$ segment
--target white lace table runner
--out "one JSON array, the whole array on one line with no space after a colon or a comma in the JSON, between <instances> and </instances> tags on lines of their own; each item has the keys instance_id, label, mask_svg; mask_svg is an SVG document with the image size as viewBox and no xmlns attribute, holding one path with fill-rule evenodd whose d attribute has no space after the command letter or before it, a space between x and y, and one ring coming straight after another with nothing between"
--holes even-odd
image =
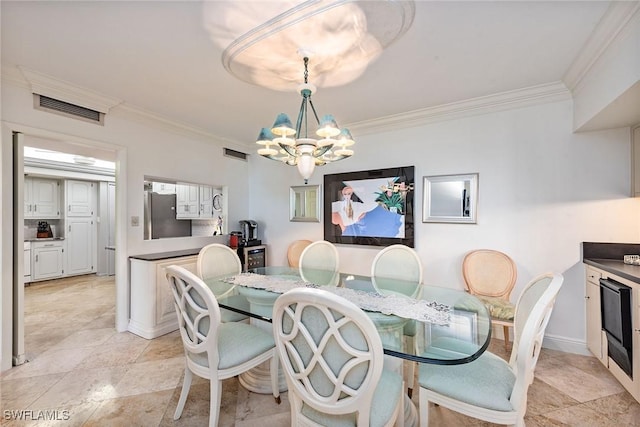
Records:
<instances>
[{"instance_id":1,"label":"white lace table runner","mask_svg":"<svg viewBox=\"0 0 640 427\"><path fill-rule=\"evenodd\" d=\"M364 310L378 312L389 315L395 315L400 317L428 322L439 325L447 325L450 321L452 307L432 301L420 300L393 295L383 295L376 293L340 287L327 287L323 286L322 289L338 295L351 301ZM297 280L292 276L286 278L275 276L267 276L254 273L242 273L222 280L226 283L253 288L262 289L277 293L284 293L294 288L305 287L320 288L320 286L301 280Z\"/></svg>"}]
</instances>

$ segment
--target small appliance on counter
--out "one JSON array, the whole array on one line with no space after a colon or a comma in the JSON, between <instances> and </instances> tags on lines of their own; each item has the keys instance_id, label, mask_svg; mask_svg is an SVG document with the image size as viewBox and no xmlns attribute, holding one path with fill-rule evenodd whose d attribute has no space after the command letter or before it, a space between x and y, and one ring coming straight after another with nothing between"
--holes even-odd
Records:
<instances>
[{"instance_id":1,"label":"small appliance on counter","mask_svg":"<svg viewBox=\"0 0 640 427\"><path fill-rule=\"evenodd\" d=\"M258 225L256 221L252 220L239 220L242 230L242 241L239 246L258 246L262 244L261 240L258 239Z\"/></svg>"},{"instance_id":2,"label":"small appliance on counter","mask_svg":"<svg viewBox=\"0 0 640 427\"><path fill-rule=\"evenodd\" d=\"M52 238L53 234L50 226L47 221L39 221L38 223L36 237L39 238Z\"/></svg>"}]
</instances>

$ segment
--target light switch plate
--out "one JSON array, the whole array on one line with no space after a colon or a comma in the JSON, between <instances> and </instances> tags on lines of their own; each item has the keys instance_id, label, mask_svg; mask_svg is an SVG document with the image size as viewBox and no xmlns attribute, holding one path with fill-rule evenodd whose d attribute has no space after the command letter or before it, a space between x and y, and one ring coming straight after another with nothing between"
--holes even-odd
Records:
<instances>
[{"instance_id":1,"label":"light switch plate","mask_svg":"<svg viewBox=\"0 0 640 427\"><path fill-rule=\"evenodd\" d=\"M139 222L139 216L132 216L131 219L131 225L132 227L136 227L140 225Z\"/></svg>"}]
</instances>

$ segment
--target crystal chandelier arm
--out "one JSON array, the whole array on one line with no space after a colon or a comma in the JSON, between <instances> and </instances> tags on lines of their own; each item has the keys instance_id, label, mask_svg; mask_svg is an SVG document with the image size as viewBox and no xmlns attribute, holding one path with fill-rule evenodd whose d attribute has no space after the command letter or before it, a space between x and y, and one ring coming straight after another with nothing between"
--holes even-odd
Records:
<instances>
[{"instance_id":1,"label":"crystal chandelier arm","mask_svg":"<svg viewBox=\"0 0 640 427\"><path fill-rule=\"evenodd\" d=\"M306 137L307 132L306 129L305 130L305 134L304 136L301 134L303 118L304 120L306 117L307 105L307 99L304 95L303 97L296 123L296 133L297 137L302 137ZM306 128L307 127L305 122L305 128Z\"/></svg>"},{"instance_id":2,"label":"crystal chandelier arm","mask_svg":"<svg viewBox=\"0 0 640 427\"><path fill-rule=\"evenodd\" d=\"M319 124L320 123L319 118L316 111L314 106L310 98L309 99L308 101L310 105L312 110L317 124Z\"/></svg>"}]
</instances>

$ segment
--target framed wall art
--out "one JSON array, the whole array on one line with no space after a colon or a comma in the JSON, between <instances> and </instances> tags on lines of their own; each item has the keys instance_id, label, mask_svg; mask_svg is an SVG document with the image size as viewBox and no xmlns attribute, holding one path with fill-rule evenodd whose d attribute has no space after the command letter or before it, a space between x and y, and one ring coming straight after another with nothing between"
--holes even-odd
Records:
<instances>
[{"instance_id":1,"label":"framed wall art","mask_svg":"<svg viewBox=\"0 0 640 427\"><path fill-rule=\"evenodd\" d=\"M350 244L382 246L401 244L414 247L414 166L400 167L324 175L324 239L337 244Z\"/></svg>"}]
</instances>

